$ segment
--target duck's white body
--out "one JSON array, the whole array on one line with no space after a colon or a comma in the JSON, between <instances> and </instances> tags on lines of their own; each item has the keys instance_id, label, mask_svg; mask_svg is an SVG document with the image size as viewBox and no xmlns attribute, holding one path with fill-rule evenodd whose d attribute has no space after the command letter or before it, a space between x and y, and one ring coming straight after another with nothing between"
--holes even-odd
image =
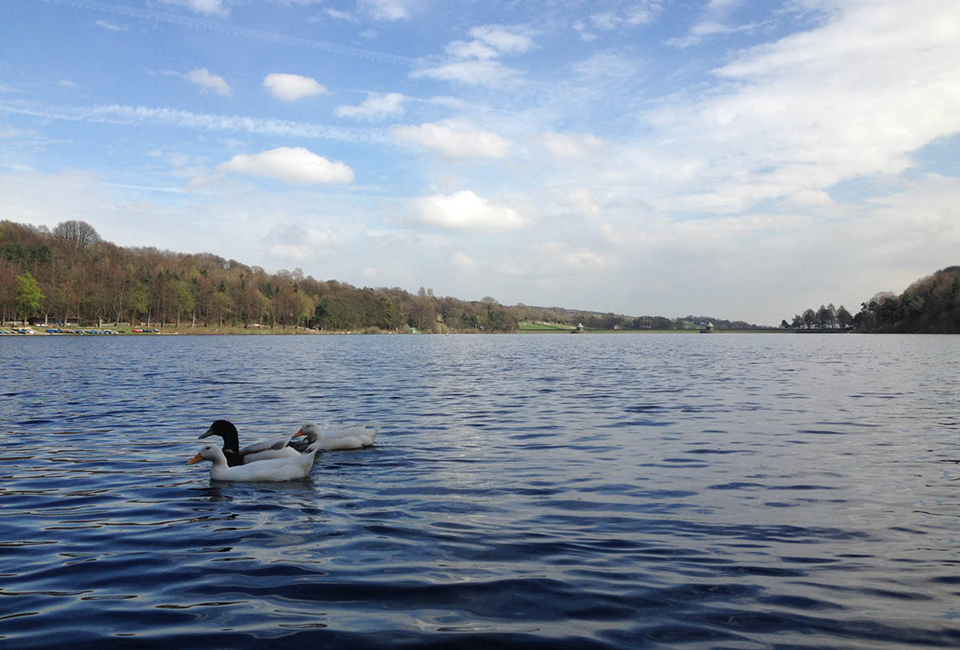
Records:
<instances>
[{"instance_id":1,"label":"duck's white body","mask_svg":"<svg viewBox=\"0 0 960 650\"><path fill-rule=\"evenodd\" d=\"M319 446L313 445L304 453L295 452L297 456L289 456L282 458L270 458L247 464L230 467L221 449L214 445L205 445L200 451L188 464L192 464L204 460L210 460L212 464L210 471L210 480L227 481L288 481L306 477L312 468Z\"/></svg>"},{"instance_id":2,"label":"duck's white body","mask_svg":"<svg viewBox=\"0 0 960 650\"><path fill-rule=\"evenodd\" d=\"M370 426L362 424L356 424L339 427L324 428L314 423L305 423L295 435L304 435L311 445L319 441L319 448L324 451L357 449L370 446L374 443L380 429L379 425Z\"/></svg>"}]
</instances>

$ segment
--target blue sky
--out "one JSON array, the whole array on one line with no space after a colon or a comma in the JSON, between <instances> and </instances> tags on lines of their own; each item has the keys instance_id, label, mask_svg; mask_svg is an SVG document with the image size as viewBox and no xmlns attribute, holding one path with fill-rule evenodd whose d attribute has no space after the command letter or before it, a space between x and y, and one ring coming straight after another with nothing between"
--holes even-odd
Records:
<instances>
[{"instance_id":1,"label":"blue sky","mask_svg":"<svg viewBox=\"0 0 960 650\"><path fill-rule=\"evenodd\" d=\"M937 0L796 0L760 2L737 0L463 0L8 0L0 5L0 218L52 227L66 219L87 220L106 239L119 244L215 254L272 270L286 269L363 286L431 287L437 295L649 315L705 314L772 324L821 303L845 304L852 312L879 290L901 291L914 279L960 261L960 3Z\"/></svg>"}]
</instances>

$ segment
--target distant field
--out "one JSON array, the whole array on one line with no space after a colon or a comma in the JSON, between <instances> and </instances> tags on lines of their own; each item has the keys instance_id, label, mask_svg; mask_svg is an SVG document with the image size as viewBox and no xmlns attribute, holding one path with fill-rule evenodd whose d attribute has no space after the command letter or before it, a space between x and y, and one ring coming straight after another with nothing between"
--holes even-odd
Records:
<instances>
[{"instance_id":1,"label":"distant field","mask_svg":"<svg viewBox=\"0 0 960 650\"><path fill-rule=\"evenodd\" d=\"M520 332L570 332L573 330L573 326L554 323L533 323L525 322L519 324L518 328Z\"/></svg>"}]
</instances>

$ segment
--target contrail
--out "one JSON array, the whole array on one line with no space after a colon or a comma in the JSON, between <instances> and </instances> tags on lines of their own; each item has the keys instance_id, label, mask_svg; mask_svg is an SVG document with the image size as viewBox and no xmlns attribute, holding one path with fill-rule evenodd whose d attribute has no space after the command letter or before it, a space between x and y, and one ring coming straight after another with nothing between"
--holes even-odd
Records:
<instances>
[{"instance_id":1,"label":"contrail","mask_svg":"<svg viewBox=\"0 0 960 650\"><path fill-rule=\"evenodd\" d=\"M146 9L117 5L91 0L31 0L35 2L41 2L103 12L136 19L157 21L195 29L206 29L224 34L306 49L322 51L343 56L407 67L413 66L415 59L408 57L340 45L323 41L303 38L226 24L215 21Z\"/></svg>"},{"instance_id":2,"label":"contrail","mask_svg":"<svg viewBox=\"0 0 960 650\"><path fill-rule=\"evenodd\" d=\"M87 107L65 107L11 103L0 103L0 111L49 119L78 122L127 125L159 125L206 131L236 131L262 135L374 144L384 144L390 140L382 130L321 125L313 123L261 118L238 115L222 115L194 112L176 109L112 104Z\"/></svg>"}]
</instances>

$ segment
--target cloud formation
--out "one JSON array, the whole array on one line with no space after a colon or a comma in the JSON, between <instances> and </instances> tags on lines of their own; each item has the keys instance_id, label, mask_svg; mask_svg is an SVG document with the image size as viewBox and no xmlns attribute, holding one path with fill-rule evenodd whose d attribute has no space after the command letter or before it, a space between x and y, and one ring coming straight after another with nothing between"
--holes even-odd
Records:
<instances>
[{"instance_id":1,"label":"cloud formation","mask_svg":"<svg viewBox=\"0 0 960 650\"><path fill-rule=\"evenodd\" d=\"M126 31L129 29L128 27L120 26L105 20L96 20L94 24L106 30L111 31Z\"/></svg>"},{"instance_id":2,"label":"cloud formation","mask_svg":"<svg viewBox=\"0 0 960 650\"><path fill-rule=\"evenodd\" d=\"M301 262L306 262L316 257L322 249L328 247L333 241L332 235L326 230L294 228L287 235L295 238L295 243L275 243L269 248L269 253L272 257Z\"/></svg>"},{"instance_id":3,"label":"cloud formation","mask_svg":"<svg viewBox=\"0 0 960 650\"><path fill-rule=\"evenodd\" d=\"M373 121L396 115L404 114L403 104L406 99L402 93L390 93L386 94L374 93L368 93L366 99L357 106L343 105L337 107L336 112L337 116Z\"/></svg>"},{"instance_id":4,"label":"cloud formation","mask_svg":"<svg viewBox=\"0 0 960 650\"><path fill-rule=\"evenodd\" d=\"M358 0L358 6L371 15L375 20L387 22L391 22L409 18L411 14L412 0Z\"/></svg>"},{"instance_id":5,"label":"cloud formation","mask_svg":"<svg viewBox=\"0 0 960 650\"><path fill-rule=\"evenodd\" d=\"M220 170L226 172L239 172L252 175L271 178L298 184L348 183L354 181L354 171L341 161L332 162L304 148L280 147L253 155L239 154L219 166Z\"/></svg>"},{"instance_id":6,"label":"cloud formation","mask_svg":"<svg viewBox=\"0 0 960 650\"><path fill-rule=\"evenodd\" d=\"M328 92L325 87L312 78L288 73L269 73L264 79L263 86L269 90L274 98L289 102L296 101L303 98L326 94Z\"/></svg>"},{"instance_id":7,"label":"cloud formation","mask_svg":"<svg viewBox=\"0 0 960 650\"><path fill-rule=\"evenodd\" d=\"M605 141L591 134L566 134L554 132L545 132L540 134L536 138L552 157L562 159L583 158L601 149L606 145Z\"/></svg>"},{"instance_id":8,"label":"cloud formation","mask_svg":"<svg viewBox=\"0 0 960 650\"><path fill-rule=\"evenodd\" d=\"M462 191L449 195L435 195L413 199L412 205L415 218L425 224L445 229L489 233L496 233L524 228L530 222L521 208L502 203L491 202L478 196L471 191Z\"/></svg>"},{"instance_id":9,"label":"cloud formation","mask_svg":"<svg viewBox=\"0 0 960 650\"><path fill-rule=\"evenodd\" d=\"M204 90L211 90L222 96L228 96L232 95L232 90L229 84L225 81L223 77L210 73L207 68L198 68L189 72L185 77L189 82L199 86Z\"/></svg>"},{"instance_id":10,"label":"cloud formation","mask_svg":"<svg viewBox=\"0 0 960 650\"><path fill-rule=\"evenodd\" d=\"M452 82L468 86L483 86L495 88L517 81L521 75L520 71L509 67L497 60L501 55L516 55L526 53L534 47L533 35L534 31L523 25L506 26L502 25L484 25L473 27L470 31L471 41L455 40L445 46L446 60L439 64L413 71L410 77L417 78L427 78Z\"/></svg>"},{"instance_id":11,"label":"cloud formation","mask_svg":"<svg viewBox=\"0 0 960 650\"><path fill-rule=\"evenodd\" d=\"M223 5L222 0L161 0L164 4L181 6L191 11L202 15L221 16L226 16L229 12Z\"/></svg>"},{"instance_id":12,"label":"cloud formation","mask_svg":"<svg viewBox=\"0 0 960 650\"><path fill-rule=\"evenodd\" d=\"M476 157L501 159L507 156L512 145L510 141L493 132L475 128L466 123L449 121L438 123L428 123L417 126L402 126L391 129L391 135L395 141L413 143L452 159L462 159Z\"/></svg>"}]
</instances>

